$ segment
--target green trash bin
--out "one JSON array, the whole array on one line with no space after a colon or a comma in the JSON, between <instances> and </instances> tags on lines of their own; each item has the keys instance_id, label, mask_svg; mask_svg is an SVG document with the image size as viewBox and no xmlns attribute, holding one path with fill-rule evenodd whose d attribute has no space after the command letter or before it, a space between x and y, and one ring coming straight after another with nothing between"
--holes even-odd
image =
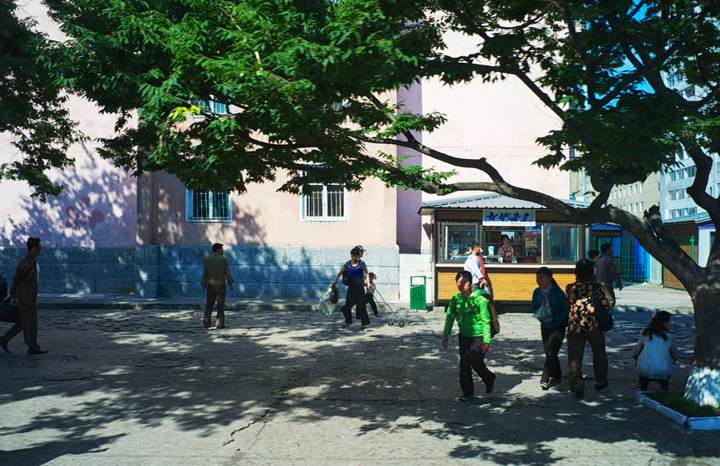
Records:
<instances>
[{"instance_id":1,"label":"green trash bin","mask_svg":"<svg viewBox=\"0 0 720 466\"><path fill-rule=\"evenodd\" d=\"M413 310L426 310L426 276L414 276L410 278L410 308Z\"/></svg>"}]
</instances>

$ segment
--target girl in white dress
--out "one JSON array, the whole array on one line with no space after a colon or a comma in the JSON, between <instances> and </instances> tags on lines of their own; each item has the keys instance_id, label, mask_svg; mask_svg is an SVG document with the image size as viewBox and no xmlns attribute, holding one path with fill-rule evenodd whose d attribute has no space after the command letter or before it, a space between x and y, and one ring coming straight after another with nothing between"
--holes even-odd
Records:
<instances>
[{"instance_id":1,"label":"girl in white dress","mask_svg":"<svg viewBox=\"0 0 720 466\"><path fill-rule=\"evenodd\" d=\"M671 314L665 311L658 311L649 324L643 331L633 351L633 356L636 360L636 371L639 376L640 390L647 390L650 381L658 381L663 392L668 390L669 378L677 371L676 362L679 357L674 335L670 333L671 323Z\"/></svg>"}]
</instances>

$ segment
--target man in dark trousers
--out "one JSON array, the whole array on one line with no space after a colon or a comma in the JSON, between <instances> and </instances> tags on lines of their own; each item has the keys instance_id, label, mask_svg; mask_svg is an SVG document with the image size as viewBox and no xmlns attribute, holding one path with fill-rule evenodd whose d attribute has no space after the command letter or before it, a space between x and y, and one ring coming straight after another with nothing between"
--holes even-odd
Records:
<instances>
[{"instance_id":1,"label":"man in dark trousers","mask_svg":"<svg viewBox=\"0 0 720 466\"><path fill-rule=\"evenodd\" d=\"M211 324L212 310L217 299L218 308L216 320L216 327L219 329L225 328L225 319L224 315L226 291L226 277L231 291L234 289L234 281L229 266L229 261L224 255L223 244L217 243L212 246L214 254L205 258L202 278L201 283L203 290L207 292L207 296L205 312L203 321L205 328L209 328Z\"/></svg>"},{"instance_id":2,"label":"man in dark trousers","mask_svg":"<svg viewBox=\"0 0 720 466\"><path fill-rule=\"evenodd\" d=\"M488 301L479 290L472 291L472 274L468 271L461 271L456 276L456 282L459 292L453 296L447 309L442 344L443 348L447 348L449 339L453 324L457 319L458 325L458 336L460 359L459 382L463 393L459 400L465 401L474 397L473 369L485 383L487 395L493 391L496 375L489 370L485 364L485 356L489 349L491 341L491 317L488 308Z\"/></svg>"},{"instance_id":3,"label":"man in dark trousers","mask_svg":"<svg viewBox=\"0 0 720 466\"><path fill-rule=\"evenodd\" d=\"M41 253L42 247L40 238L30 237L27 242L27 246L29 253L20 260L13 281L9 296L16 299L18 304L18 317L16 322L0 340L0 347L9 354L8 342L22 331L25 343L28 347L27 354L32 355L43 354L49 351L41 349L37 342L38 334L38 325L37 302L39 269L37 258Z\"/></svg>"},{"instance_id":4,"label":"man in dark trousers","mask_svg":"<svg viewBox=\"0 0 720 466\"><path fill-rule=\"evenodd\" d=\"M597 261L596 266L595 281L599 283L608 303L608 311L612 310L615 306L616 300L613 288L613 281L617 284L619 292L623 288L621 280L612 259L614 251L611 243L605 243L601 245L602 257Z\"/></svg>"}]
</instances>

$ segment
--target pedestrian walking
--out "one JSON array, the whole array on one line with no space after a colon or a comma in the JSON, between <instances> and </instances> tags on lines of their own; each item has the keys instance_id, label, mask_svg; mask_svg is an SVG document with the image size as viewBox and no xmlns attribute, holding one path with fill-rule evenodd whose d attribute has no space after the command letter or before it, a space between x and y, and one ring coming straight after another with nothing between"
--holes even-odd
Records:
<instances>
[{"instance_id":1,"label":"pedestrian walking","mask_svg":"<svg viewBox=\"0 0 720 466\"><path fill-rule=\"evenodd\" d=\"M495 306L492 290L492 284L486 273L484 263L481 257L483 251L479 242L473 242L470 247L468 253L468 257L464 264L464 270L470 272L472 277L471 291L481 290L483 295L488 301L488 306L491 317L491 325L492 337L500 332L500 325Z\"/></svg>"},{"instance_id":2,"label":"pedestrian walking","mask_svg":"<svg viewBox=\"0 0 720 466\"><path fill-rule=\"evenodd\" d=\"M220 329L225 328L225 317L226 279L231 291L234 289L234 281L229 266L229 261L224 255L224 245L220 243L216 243L212 245L213 254L205 258L202 278L201 283L203 291L207 291L207 296L204 316L203 321L205 328L210 328L211 324L212 311L216 300L217 304L216 328Z\"/></svg>"},{"instance_id":3,"label":"pedestrian walking","mask_svg":"<svg viewBox=\"0 0 720 466\"><path fill-rule=\"evenodd\" d=\"M376 288L374 282L376 275L373 273L367 273L367 277L366 290L365 297L366 303L370 304L371 307L376 318L377 317L382 317L382 314L378 313L377 305L374 299L374 295Z\"/></svg>"},{"instance_id":4,"label":"pedestrian walking","mask_svg":"<svg viewBox=\"0 0 720 466\"><path fill-rule=\"evenodd\" d=\"M32 355L43 354L49 352L40 347L37 341L38 337L38 324L37 301L40 269L36 258L41 254L42 246L40 238L30 237L27 241L28 254L21 258L18 265L8 297L17 299L18 311L17 321L0 339L0 347L9 354L8 342L22 331L24 336L24 341L28 348L27 354Z\"/></svg>"},{"instance_id":5,"label":"pedestrian walking","mask_svg":"<svg viewBox=\"0 0 720 466\"><path fill-rule=\"evenodd\" d=\"M596 274L595 281L599 283L606 298L608 303L607 312L611 311L616 304L616 300L613 288L613 281L617 284L619 292L623 287L622 282L612 259L613 255L613 246L609 243L605 243L601 245L602 257L596 261Z\"/></svg>"},{"instance_id":6,"label":"pedestrian walking","mask_svg":"<svg viewBox=\"0 0 720 466\"><path fill-rule=\"evenodd\" d=\"M459 373L459 379L462 395L459 400L464 401L474 397L473 369L485 383L487 395L493 391L496 375L489 370L485 364L485 356L489 349L491 341L491 319L488 307L488 301L479 290L472 291L472 274L466 270L456 274L456 282L459 292L453 296L447 309L442 344L443 348L448 348L448 341L454 321L458 321L458 339L460 360Z\"/></svg>"},{"instance_id":7,"label":"pedestrian walking","mask_svg":"<svg viewBox=\"0 0 720 466\"><path fill-rule=\"evenodd\" d=\"M540 383L542 390L548 390L552 382L560 381L562 377L562 372L558 355L564 339L569 315L566 296L553 277L553 272L548 267L541 267L536 272L536 280L538 287L533 291L531 309L541 322L541 335L545 356L545 360Z\"/></svg>"},{"instance_id":8,"label":"pedestrian walking","mask_svg":"<svg viewBox=\"0 0 720 466\"><path fill-rule=\"evenodd\" d=\"M592 285L593 263L587 259L582 259L577 262L575 269L576 282L567 285L566 292L569 308L569 313L567 333L568 367L567 371L569 387L578 399L584 396L584 382L582 372L582 361L586 342L590 343L593 354L593 368L595 376L595 390L602 390L608 386L607 376L608 370L608 363L605 348L604 334L595 313L598 305L607 306L607 301L601 289Z\"/></svg>"},{"instance_id":9,"label":"pedestrian walking","mask_svg":"<svg viewBox=\"0 0 720 466\"><path fill-rule=\"evenodd\" d=\"M633 351L633 356L636 360L636 371L639 376L639 385L641 390L647 390L649 382L654 381L660 384L661 390L667 391L669 386L669 379L677 370L676 362L680 358L674 335L670 332L671 326L671 314L665 311L658 311L653 317L648 326L642 331L639 339Z\"/></svg>"},{"instance_id":10,"label":"pedestrian walking","mask_svg":"<svg viewBox=\"0 0 720 466\"><path fill-rule=\"evenodd\" d=\"M479 255L483 252L480 243L473 242L470 247L467 258L463 266L464 270L471 273L471 287L472 291L478 290L488 285L488 282L486 278L484 263Z\"/></svg>"},{"instance_id":11,"label":"pedestrian walking","mask_svg":"<svg viewBox=\"0 0 720 466\"><path fill-rule=\"evenodd\" d=\"M597 283L596 272L597 274L597 261L599 260L600 256L600 250L596 250L592 249L594 250L589 250L587 253L588 259L592 261L594 269L592 281L593 283Z\"/></svg>"},{"instance_id":12,"label":"pedestrian walking","mask_svg":"<svg viewBox=\"0 0 720 466\"><path fill-rule=\"evenodd\" d=\"M336 286L337 282L342 275L344 283L347 287L346 301L341 310L345 318L345 323L341 328L349 328L352 323L352 307L356 305L356 310L361 321L361 329L364 330L370 323L365 304L365 291L364 287L366 276L367 268L364 262L360 259L361 251L356 247L351 250L351 260L347 261L340 270L331 285Z\"/></svg>"}]
</instances>

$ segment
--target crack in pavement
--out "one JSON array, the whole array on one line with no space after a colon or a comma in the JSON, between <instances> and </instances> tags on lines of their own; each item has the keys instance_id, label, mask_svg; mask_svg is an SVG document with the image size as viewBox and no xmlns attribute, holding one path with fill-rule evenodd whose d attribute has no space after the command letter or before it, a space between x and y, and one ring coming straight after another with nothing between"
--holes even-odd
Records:
<instances>
[{"instance_id":1,"label":"crack in pavement","mask_svg":"<svg viewBox=\"0 0 720 466\"><path fill-rule=\"evenodd\" d=\"M230 436L230 440L222 445L224 447L235 441L235 434L245 430L256 424L267 417L269 413L273 411L282 403L283 399L278 397L275 402L269 405L265 412L246 425L231 432ZM276 394L281 393L287 389L291 382L294 376L299 370L295 368L289 372L286 382L279 388L271 393ZM263 427L255 437L259 436L264 428L264 425Z\"/></svg>"}]
</instances>

